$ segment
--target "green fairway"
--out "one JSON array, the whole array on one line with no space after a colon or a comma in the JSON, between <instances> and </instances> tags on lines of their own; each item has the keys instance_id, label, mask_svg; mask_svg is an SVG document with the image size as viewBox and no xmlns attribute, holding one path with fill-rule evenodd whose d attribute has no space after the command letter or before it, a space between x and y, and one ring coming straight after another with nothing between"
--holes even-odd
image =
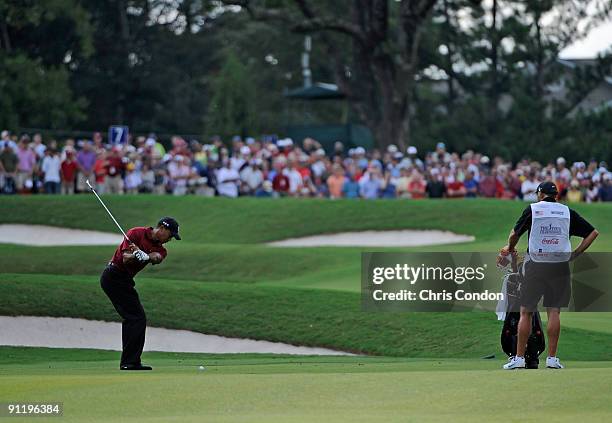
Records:
<instances>
[{"instance_id":1,"label":"green fairway","mask_svg":"<svg viewBox=\"0 0 612 423\"><path fill-rule=\"evenodd\" d=\"M141 278L139 287L140 295L152 326L193 330L204 333L286 342L298 345L321 346L340 350L379 355L416 357L453 357L476 358L498 352L500 323L492 312L462 313L368 313L360 311L360 294L325 290L314 290L229 283L203 283L191 281ZM101 320L118 320L117 314L101 291L96 277L75 276L0 274L0 315L30 315L80 317ZM596 329L584 324L581 329L565 328L560 350L564 358L580 360L612 360L609 331L596 331L609 324L608 313L589 314L590 319L599 321ZM580 323L579 314L574 320Z\"/></svg>"},{"instance_id":2,"label":"green fairway","mask_svg":"<svg viewBox=\"0 0 612 423\"><path fill-rule=\"evenodd\" d=\"M147 268L138 278L138 284L151 324L164 327L195 330L206 333L278 341L381 355L421 357L478 357L498 351L499 324L492 313L431 314L363 313L360 308L360 248L274 248L256 244L268 240L318 233L368 229L436 228L474 235L476 242L426 248L431 251L463 251L494 250L503 244L508 229L499 230L502 220L509 228L525 205L518 202L484 200L466 201L342 201L294 200L272 201L244 198L237 201L191 197L168 199L154 196L107 196L108 204L126 227L155 222L159 214L173 214L180 220L184 241L169 243L170 255L162 266ZM116 321L116 313L98 286L99 274L115 248L111 246L79 247L35 247L0 245L0 313L81 317ZM0 222L40 223L101 230L114 230L112 223L90 195L68 197L5 197L0 204ZM609 313L591 315L565 314L561 349L567 358L586 360L611 359L606 337L612 330ZM580 212L603 232L592 249L604 252L608 247L612 207L607 204L581 205ZM394 248L386 251L418 251L422 248Z\"/></svg>"},{"instance_id":3,"label":"green fairway","mask_svg":"<svg viewBox=\"0 0 612 423\"><path fill-rule=\"evenodd\" d=\"M232 422L237 421L287 422L316 421L361 422L382 421L415 422L448 420L465 422L516 421L609 421L612 415L612 404L609 400L609 382L612 377L612 362L567 362L570 368L563 371L541 370L500 371L501 360L421 360L355 357L334 358L239 355L217 356L192 354L145 353L144 358L156 368L152 373L123 373L115 370L117 352L15 348L0 348L0 398L12 401L62 401L64 408L63 422L122 421ZM204 365L206 370L200 371L198 365Z\"/></svg>"},{"instance_id":4,"label":"green fairway","mask_svg":"<svg viewBox=\"0 0 612 423\"><path fill-rule=\"evenodd\" d=\"M162 215L172 215L180 222L184 243L209 244L250 244L315 234L362 230L420 229L441 229L475 236L477 240L469 245L472 252L494 241L496 251L500 246L496 242L504 242L510 230L528 203L485 199L462 200L368 201L301 199L286 198L281 200L247 198L231 199L219 198L144 196L111 196L104 196L105 201L123 226L129 227L155 223ZM115 232L116 228L95 199L91 195L67 196L4 197L0 203L0 223L18 223L41 224ZM571 205L603 233L592 251L612 251L612 203L596 203Z\"/></svg>"},{"instance_id":5,"label":"green fairway","mask_svg":"<svg viewBox=\"0 0 612 423\"><path fill-rule=\"evenodd\" d=\"M361 311L360 291L361 248L274 248L262 244L268 241L314 234L377 229L441 229L475 236L475 242L430 247L368 249L379 251L498 251L525 203L489 200L459 201L351 201L224 199L106 196L109 206L125 228L155 223L161 215L173 215L179 220L184 241L168 244L169 256L161 266L149 267L137 277L137 286L151 326L192 330L204 333L323 347L369 355L356 357L300 357L265 355L221 355L145 353L143 359L156 368L152 373L124 374L117 370L119 353L107 351L0 347L0 401L64 401L64 421L87 422L116 420L124 422L275 421L494 421L610 421L612 414L608 391L612 375L612 318L610 313L563 313L559 355L568 369L505 372L500 369L505 359L498 342L501 324L491 312L459 313L371 313ZM0 315L38 315L116 321L120 319L99 286L99 274L112 255L115 246L69 247L31 247L0 244ZM115 232L113 224L91 196L66 197L3 197L0 203L0 223L44 224ZM612 204L581 205L575 208L602 232L591 251L612 251ZM493 353L496 359L482 360Z\"/></svg>"}]
</instances>

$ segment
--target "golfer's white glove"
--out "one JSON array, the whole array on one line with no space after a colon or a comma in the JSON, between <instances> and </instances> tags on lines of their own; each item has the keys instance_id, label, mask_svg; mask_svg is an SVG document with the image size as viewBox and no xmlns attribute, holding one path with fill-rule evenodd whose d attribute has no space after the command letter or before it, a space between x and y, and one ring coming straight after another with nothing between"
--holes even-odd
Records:
<instances>
[{"instance_id":1,"label":"golfer's white glove","mask_svg":"<svg viewBox=\"0 0 612 423\"><path fill-rule=\"evenodd\" d=\"M134 253L134 255L137 259L139 261L145 263L143 262L148 262L150 258L148 254L141 250L136 250Z\"/></svg>"}]
</instances>

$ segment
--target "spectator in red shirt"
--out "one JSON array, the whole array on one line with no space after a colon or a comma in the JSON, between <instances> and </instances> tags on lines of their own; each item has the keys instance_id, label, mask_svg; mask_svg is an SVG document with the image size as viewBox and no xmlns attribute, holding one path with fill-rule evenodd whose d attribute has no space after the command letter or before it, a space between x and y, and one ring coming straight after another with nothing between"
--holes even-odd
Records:
<instances>
[{"instance_id":1,"label":"spectator in red shirt","mask_svg":"<svg viewBox=\"0 0 612 423\"><path fill-rule=\"evenodd\" d=\"M427 185L421 173L415 169L412 173L407 189L410 194L410 198L415 199L421 199L425 197L426 189Z\"/></svg>"},{"instance_id":2,"label":"spectator in red shirt","mask_svg":"<svg viewBox=\"0 0 612 423\"><path fill-rule=\"evenodd\" d=\"M460 182L456 174L447 177L447 198L461 198L465 197L467 191L462 181Z\"/></svg>"},{"instance_id":3,"label":"spectator in red shirt","mask_svg":"<svg viewBox=\"0 0 612 423\"><path fill-rule=\"evenodd\" d=\"M488 170L486 176L482 180L479 185L480 192L483 197L490 197L488 198L499 197L503 194L503 186L496 176L496 172L494 170L491 174Z\"/></svg>"},{"instance_id":4,"label":"spectator in red shirt","mask_svg":"<svg viewBox=\"0 0 612 423\"><path fill-rule=\"evenodd\" d=\"M306 155L301 155L300 157L298 166L296 168L303 180L310 179L312 176L310 168L308 165L308 156Z\"/></svg>"},{"instance_id":5,"label":"spectator in red shirt","mask_svg":"<svg viewBox=\"0 0 612 423\"><path fill-rule=\"evenodd\" d=\"M102 149L98 151L96 161L94 165L94 169L95 179L97 190L99 194L104 194L106 191L106 184L107 166L106 151Z\"/></svg>"},{"instance_id":6,"label":"spectator in red shirt","mask_svg":"<svg viewBox=\"0 0 612 423\"><path fill-rule=\"evenodd\" d=\"M61 167L61 194L74 194L76 174L78 166L74 158L74 152L71 150L66 150L66 159L62 162Z\"/></svg>"},{"instance_id":7,"label":"spectator in red shirt","mask_svg":"<svg viewBox=\"0 0 612 423\"><path fill-rule=\"evenodd\" d=\"M286 196L289 192L290 184L289 178L283 174L282 169L282 164L276 162L275 167L276 173L272 181L272 186L275 193L282 196Z\"/></svg>"},{"instance_id":8,"label":"spectator in red shirt","mask_svg":"<svg viewBox=\"0 0 612 423\"><path fill-rule=\"evenodd\" d=\"M106 161L106 185L107 193L118 194L123 194L123 174L125 167L120 147L115 146L112 149Z\"/></svg>"}]
</instances>

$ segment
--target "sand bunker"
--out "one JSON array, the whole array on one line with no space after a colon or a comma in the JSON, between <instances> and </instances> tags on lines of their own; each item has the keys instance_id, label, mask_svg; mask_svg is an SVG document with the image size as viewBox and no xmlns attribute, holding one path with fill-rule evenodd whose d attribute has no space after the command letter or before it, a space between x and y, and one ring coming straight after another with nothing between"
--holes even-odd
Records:
<instances>
[{"instance_id":1,"label":"sand bunker","mask_svg":"<svg viewBox=\"0 0 612 423\"><path fill-rule=\"evenodd\" d=\"M435 245L457 243L474 241L475 237L471 236L452 233L447 231L431 230L395 230L393 231L373 231L347 232L334 234L320 235L288 239L268 243L267 245L281 247L305 247L328 246L365 247L405 247Z\"/></svg>"},{"instance_id":2,"label":"sand bunker","mask_svg":"<svg viewBox=\"0 0 612 423\"><path fill-rule=\"evenodd\" d=\"M81 230L39 225L9 224L2 224L0 227L0 243L5 243L38 246L79 245L118 245L124 237L120 234L116 234L86 230Z\"/></svg>"},{"instance_id":3,"label":"sand bunker","mask_svg":"<svg viewBox=\"0 0 612 423\"><path fill-rule=\"evenodd\" d=\"M83 319L23 316L0 316L0 345L63 348L87 348L121 351L121 324L113 322L93 321ZM263 353L309 355L353 355L348 353L324 348L304 347L274 342L245 339L229 338L213 335L206 335L190 331L148 327L146 338L145 351L209 353Z\"/></svg>"},{"instance_id":4,"label":"sand bunker","mask_svg":"<svg viewBox=\"0 0 612 423\"><path fill-rule=\"evenodd\" d=\"M448 244L475 241L473 236L457 234L448 231L432 230L395 230L391 231L367 231L326 234L281 240L268 243L269 246L286 247L346 246L353 247L406 247ZM6 224L0 224L0 243L4 243L39 246L72 245L118 245L122 240L122 235L95 231L64 228L40 225Z\"/></svg>"}]
</instances>

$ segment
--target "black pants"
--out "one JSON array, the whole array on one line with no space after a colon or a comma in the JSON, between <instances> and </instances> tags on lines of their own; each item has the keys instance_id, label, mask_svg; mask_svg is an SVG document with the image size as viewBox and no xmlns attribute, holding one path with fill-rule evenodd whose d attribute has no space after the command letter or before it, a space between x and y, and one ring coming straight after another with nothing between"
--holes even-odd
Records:
<instances>
[{"instance_id":1,"label":"black pants","mask_svg":"<svg viewBox=\"0 0 612 423\"><path fill-rule=\"evenodd\" d=\"M111 301L116 310L123 319L122 326L122 346L121 365L128 364L140 364L143 349L145 341L146 321L146 316L137 292L134 287L135 283L132 277L128 274L122 272L110 265L105 268L101 276L100 283L102 288Z\"/></svg>"}]
</instances>

